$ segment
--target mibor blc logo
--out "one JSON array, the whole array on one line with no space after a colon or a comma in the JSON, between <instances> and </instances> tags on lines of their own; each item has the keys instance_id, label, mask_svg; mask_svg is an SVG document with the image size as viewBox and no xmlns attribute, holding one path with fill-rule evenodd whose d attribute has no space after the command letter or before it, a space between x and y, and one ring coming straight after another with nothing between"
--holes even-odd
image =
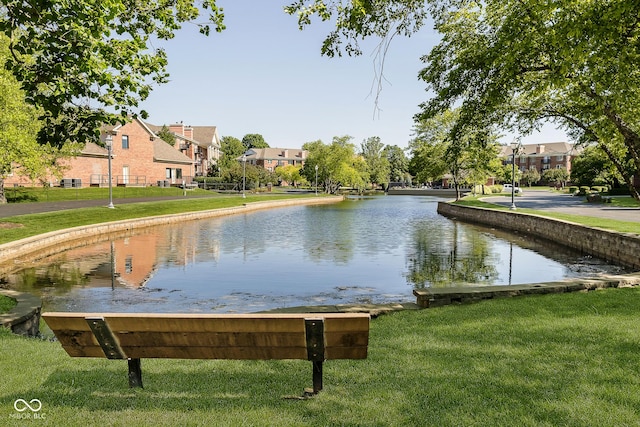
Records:
<instances>
[{"instance_id":1,"label":"mibor blc logo","mask_svg":"<svg viewBox=\"0 0 640 427\"><path fill-rule=\"evenodd\" d=\"M10 414L10 417L16 419L43 419L45 418L44 414L40 412L42 408L42 402L38 399L31 399L28 403L25 399L19 398L14 403L14 408L17 413Z\"/></svg>"}]
</instances>

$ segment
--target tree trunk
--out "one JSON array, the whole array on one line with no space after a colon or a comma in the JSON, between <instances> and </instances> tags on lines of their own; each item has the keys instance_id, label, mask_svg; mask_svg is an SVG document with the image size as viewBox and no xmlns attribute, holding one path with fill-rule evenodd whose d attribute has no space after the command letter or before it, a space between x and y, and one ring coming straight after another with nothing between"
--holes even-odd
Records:
<instances>
[{"instance_id":1,"label":"tree trunk","mask_svg":"<svg viewBox=\"0 0 640 427\"><path fill-rule=\"evenodd\" d=\"M6 204L7 202L5 191L5 179L0 177L0 204Z\"/></svg>"}]
</instances>

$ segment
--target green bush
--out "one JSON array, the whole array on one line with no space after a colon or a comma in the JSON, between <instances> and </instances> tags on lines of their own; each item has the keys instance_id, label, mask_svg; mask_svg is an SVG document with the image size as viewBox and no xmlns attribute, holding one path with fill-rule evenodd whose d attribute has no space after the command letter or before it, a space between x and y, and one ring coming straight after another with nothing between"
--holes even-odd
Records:
<instances>
[{"instance_id":1,"label":"green bush","mask_svg":"<svg viewBox=\"0 0 640 427\"><path fill-rule=\"evenodd\" d=\"M588 186L580 186L579 189L578 195L579 195L583 196L588 194L589 192L590 194L590 187Z\"/></svg>"},{"instance_id":2,"label":"green bush","mask_svg":"<svg viewBox=\"0 0 640 427\"><path fill-rule=\"evenodd\" d=\"M606 193L608 190L609 189L605 186L594 186L590 188L593 192L602 193Z\"/></svg>"},{"instance_id":3,"label":"green bush","mask_svg":"<svg viewBox=\"0 0 640 427\"><path fill-rule=\"evenodd\" d=\"M579 190L580 189L576 186L570 186L568 189L569 194L574 194L578 192Z\"/></svg>"}]
</instances>

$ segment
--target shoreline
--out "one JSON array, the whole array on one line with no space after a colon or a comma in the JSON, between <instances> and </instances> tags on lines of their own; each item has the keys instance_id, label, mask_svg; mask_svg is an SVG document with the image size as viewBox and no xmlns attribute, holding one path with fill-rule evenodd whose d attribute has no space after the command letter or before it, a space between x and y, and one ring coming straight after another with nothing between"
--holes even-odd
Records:
<instances>
[{"instance_id":1,"label":"shoreline","mask_svg":"<svg viewBox=\"0 0 640 427\"><path fill-rule=\"evenodd\" d=\"M205 219L247 213L267 209L292 206L336 203L343 200L343 196L329 197L314 197L295 199L289 199L246 203L237 207L213 209L201 211L155 216L101 223L58 230L18 240L0 245L0 276L7 274L16 269L21 268L23 262L36 260L60 251L82 246L99 241L102 236L118 233L125 235L132 233L139 229L185 221Z\"/></svg>"}]
</instances>

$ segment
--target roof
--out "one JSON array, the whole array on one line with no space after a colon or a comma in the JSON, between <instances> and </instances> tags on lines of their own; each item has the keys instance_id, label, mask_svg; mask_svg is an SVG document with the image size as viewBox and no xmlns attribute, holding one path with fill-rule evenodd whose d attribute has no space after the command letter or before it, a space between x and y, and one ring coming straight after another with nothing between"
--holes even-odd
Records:
<instances>
[{"instance_id":1,"label":"roof","mask_svg":"<svg viewBox=\"0 0 640 427\"><path fill-rule=\"evenodd\" d=\"M107 149L96 144L92 142L87 142L84 147L81 151L81 156L96 157L108 157L108 151Z\"/></svg>"},{"instance_id":2,"label":"roof","mask_svg":"<svg viewBox=\"0 0 640 427\"><path fill-rule=\"evenodd\" d=\"M188 157L164 141L158 138L153 141L154 153L154 161L163 162L176 163L189 164L193 164L193 160Z\"/></svg>"},{"instance_id":3,"label":"roof","mask_svg":"<svg viewBox=\"0 0 640 427\"><path fill-rule=\"evenodd\" d=\"M189 138L183 135L178 134L171 132L179 139L184 140L205 148L214 145L219 147L220 145L219 138L216 126L187 126L193 130L193 138ZM156 134L166 125L160 126L151 124L145 122L145 125Z\"/></svg>"},{"instance_id":4,"label":"roof","mask_svg":"<svg viewBox=\"0 0 640 427\"><path fill-rule=\"evenodd\" d=\"M245 152L247 159L258 160L306 160L309 151L295 148L277 148L252 148Z\"/></svg>"},{"instance_id":5,"label":"roof","mask_svg":"<svg viewBox=\"0 0 640 427\"><path fill-rule=\"evenodd\" d=\"M193 136L194 140L204 142L210 145L211 144L219 146L220 144L218 140L219 139L217 130L217 126L192 126L193 132Z\"/></svg>"},{"instance_id":6,"label":"roof","mask_svg":"<svg viewBox=\"0 0 640 427\"><path fill-rule=\"evenodd\" d=\"M541 157L558 155L576 155L582 152L582 148L567 142L549 142L547 143L523 144L519 154L519 155L524 156ZM510 145L503 145L500 153L502 157L507 157L512 155L512 149Z\"/></svg>"}]
</instances>

